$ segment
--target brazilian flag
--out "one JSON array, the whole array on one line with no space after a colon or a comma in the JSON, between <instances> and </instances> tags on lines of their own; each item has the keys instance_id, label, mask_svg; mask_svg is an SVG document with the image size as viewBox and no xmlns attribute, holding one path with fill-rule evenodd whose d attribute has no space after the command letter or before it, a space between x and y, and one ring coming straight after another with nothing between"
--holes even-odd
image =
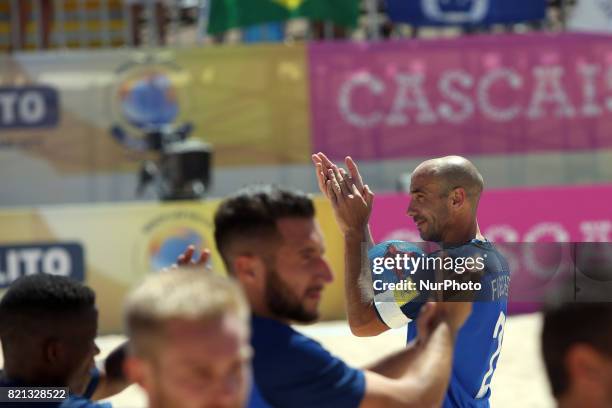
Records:
<instances>
[{"instance_id":1,"label":"brazilian flag","mask_svg":"<svg viewBox=\"0 0 612 408\"><path fill-rule=\"evenodd\" d=\"M299 17L322 21L331 21L341 26L348 27L355 27L357 23L359 0L211 0L208 30L209 34L217 34L233 28L245 27L264 23L282 21Z\"/></svg>"}]
</instances>

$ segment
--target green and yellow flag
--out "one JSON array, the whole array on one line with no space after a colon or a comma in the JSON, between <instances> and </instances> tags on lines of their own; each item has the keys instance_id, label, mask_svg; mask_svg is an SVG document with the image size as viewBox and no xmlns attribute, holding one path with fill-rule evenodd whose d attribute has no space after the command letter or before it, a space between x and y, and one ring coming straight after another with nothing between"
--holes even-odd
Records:
<instances>
[{"instance_id":1,"label":"green and yellow flag","mask_svg":"<svg viewBox=\"0 0 612 408\"><path fill-rule=\"evenodd\" d=\"M356 26L358 15L358 8L359 0L211 0L211 6L208 27L208 32L212 34L220 33L229 29L249 26L263 23L281 21L299 17L304 17L312 20L331 21L341 26L350 27Z\"/></svg>"}]
</instances>

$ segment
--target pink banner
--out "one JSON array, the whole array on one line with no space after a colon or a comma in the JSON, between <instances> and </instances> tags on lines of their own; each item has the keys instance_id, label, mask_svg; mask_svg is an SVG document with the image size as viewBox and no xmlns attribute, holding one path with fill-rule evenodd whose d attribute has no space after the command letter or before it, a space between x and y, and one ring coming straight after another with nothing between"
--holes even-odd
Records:
<instances>
[{"instance_id":1,"label":"pink banner","mask_svg":"<svg viewBox=\"0 0 612 408\"><path fill-rule=\"evenodd\" d=\"M313 151L325 151L335 159L340 159L349 154L358 159L375 159L405 157L427 157L455 154L469 155L581 150L612 147L612 37L580 34L532 34L528 35L499 35L443 40L408 40L364 44L350 43L320 43L309 45Z\"/></svg>"},{"instance_id":2,"label":"pink banner","mask_svg":"<svg viewBox=\"0 0 612 408\"><path fill-rule=\"evenodd\" d=\"M500 190L485 190L480 203L478 213L479 224L482 232L489 240L496 242L612 242L612 185L596 186L531 188ZM410 196L398 194L378 194L375 200L371 223L375 240L400 239L413 242L421 241L414 223L406 214Z\"/></svg>"},{"instance_id":3,"label":"pink banner","mask_svg":"<svg viewBox=\"0 0 612 408\"><path fill-rule=\"evenodd\" d=\"M510 291L510 313L520 313L538 310L540 303L533 299L542 299L555 279L564 276L553 276L561 256L568 260L574 248L546 244L556 242L612 242L612 185L595 186L535 188L531 189L488 190L483 194L478 211L479 225L484 236L492 242L516 242L537 243L518 247L506 246L502 248L509 261L512 275ZM422 241L412 220L405 214L410 200L407 195L393 194L378 194L375 200L373 213L370 220L375 242L396 239L412 242ZM588 275L581 283L583 290L591 283L597 286L608 285L612 294L612 284L610 270L606 265L605 279L590 279ZM512 256L519 252L529 252L528 256ZM573 270L566 270L564 274L572 274Z\"/></svg>"}]
</instances>

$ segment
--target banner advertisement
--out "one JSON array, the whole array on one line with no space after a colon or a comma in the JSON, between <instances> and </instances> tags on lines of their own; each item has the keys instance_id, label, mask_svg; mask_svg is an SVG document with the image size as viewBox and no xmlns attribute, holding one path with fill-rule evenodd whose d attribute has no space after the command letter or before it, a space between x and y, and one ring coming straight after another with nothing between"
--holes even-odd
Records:
<instances>
[{"instance_id":1,"label":"banner advertisement","mask_svg":"<svg viewBox=\"0 0 612 408\"><path fill-rule=\"evenodd\" d=\"M349 154L356 158L372 160L413 157L435 157L447 154L474 155L518 154L542 152L573 152L612 147L612 43L607 36L574 34L550 35L502 35L436 40L393 41L370 44L346 43L317 43L309 46L313 150L326 152L337 160Z\"/></svg>"},{"instance_id":2,"label":"banner advertisement","mask_svg":"<svg viewBox=\"0 0 612 408\"><path fill-rule=\"evenodd\" d=\"M555 276L561 261L564 266L566 275L575 273L576 261L584 261L577 253L586 253L593 250L594 246L579 246L551 245L555 243L612 242L612 214L609 203L612 198L612 185L601 186L555 187L532 189L485 190L479 205L478 218L481 232L489 240L500 245L500 249L508 260L511 273L510 299L515 299L516 303L511 303L510 312L525 312L538 310L539 304L533 299L544 299L546 284L564 276ZM413 222L406 214L409 203L409 196L397 194L376 195L373 212L370 220L375 242L398 240L416 243L422 241ZM583 282L591 281L592 276L598 275L598 271L587 271ZM612 279L605 282L595 279L599 285L608 283L612 294ZM532 245L507 245L512 243L532 243Z\"/></svg>"},{"instance_id":3,"label":"banner advertisement","mask_svg":"<svg viewBox=\"0 0 612 408\"><path fill-rule=\"evenodd\" d=\"M59 119L59 103L57 91L53 88L40 86L25 86L21 87L0 87L0 116L2 119L0 122L0 130L8 129L47 128L57 126Z\"/></svg>"},{"instance_id":4,"label":"banner advertisement","mask_svg":"<svg viewBox=\"0 0 612 408\"><path fill-rule=\"evenodd\" d=\"M11 54L0 58L0 193L3 205L42 205L75 202L129 201L142 196L137 195L139 169L160 150L160 133L172 139L207 142L212 147L213 195L227 195L226 185L235 185L248 175L291 184L311 179L309 153L323 151L337 160L348 154L362 160L410 159L455 154L489 157L503 155L505 160L529 154L554 153L560 158L581 154L579 164L606 162L595 154L612 152L612 44L607 36L576 34L507 36L479 36L468 39L396 41L368 44L341 42L298 44L273 44L138 51L127 50L67 52L56 58L44 53ZM261 78L255 82L246 72Z\"/></svg>"},{"instance_id":5,"label":"banner advertisement","mask_svg":"<svg viewBox=\"0 0 612 408\"><path fill-rule=\"evenodd\" d=\"M11 170L30 178L32 163L42 161L54 174L83 175L108 172L134 172L151 151L145 143L148 134L164 129L194 129L187 137L198 138L213 145L215 166L238 166L307 163L309 158L303 153L310 150L305 53L303 45L282 46L261 45L253 47L218 47L152 51L146 52L122 50L67 53L59 57L42 53L22 54L1 57L0 88L0 150L18 152L23 159L21 168ZM256 73L261 80L255 82L243 72Z\"/></svg>"},{"instance_id":6,"label":"banner advertisement","mask_svg":"<svg viewBox=\"0 0 612 408\"><path fill-rule=\"evenodd\" d=\"M215 249L213 231L213 216L219 201L210 201L164 204L157 203L62 207L48 207L32 210L7 210L0 212L0 279L0 296L13 281L21 276L38 273L47 273L67 276L84 282L96 292L100 316L99 325L101 334L122 332L122 304L129 290L136 285L149 273L154 273L175 263L177 257L190 245L194 245L197 251L207 247L213 250L212 269L224 274L224 264ZM336 273L335 280L324 292L321 311L323 319L340 319L344 317L343 272L343 242L334 220L331 208L321 197L315 200L318 221L321 225L332 270Z\"/></svg>"},{"instance_id":7,"label":"banner advertisement","mask_svg":"<svg viewBox=\"0 0 612 408\"><path fill-rule=\"evenodd\" d=\"M33 210L7 210L0 212L0 222L3 226L0 236L0 295L17 277L34 273L48 273L69 276L85 282L96 291L100 312L100 329L103 334L122 331L122 302L129 290L145 276L173 264L180 253L189 245L213 249L212 266L215 271L224 272L224 266L214 246L213 216L218 200L200 202L135 204L63 207L46 207ZM536 311L539 305L531 300L540 295L539 288L552 281L548 271L555 262L570 259L567 247L552 245L557 242L612 242L612 216L608 204L612 198L612 186L560 187L541 189L490 190L483 194L479 211L479 221L482 233L490 240L499 243L531 242L540 246L504 246L512 274L510 291L525 297L524 301L510 305L513 313ZM324 235L327 258L336 278L324 291L321 310L323 319L344 319L344 243L328 202L319 196L315 200L317 219ZM405 214L408 203L408 196L396 194L377 194L371 222L375 242L399 240L415 243L422 241L412 222ZM601 281L596 271L592 272L590 278Z\"/></svg>"},{"instance_id":8,"label":"banner advertisement","mask_svg":"<svg viewBox=\"0 0 612 408\"><path fill-rule=\"evenodd\" d=\"M503 23L513 23L542 20L546 17L546 0L515 0L511 2L500 0L416 0L412 1L398 0L387 0L387 11L392 21L405 22L415 25L487 25Z\"/></svg>"},{"instance_id":9,"label":"banner advertisement","mask_svg":"<svg viewBox=\"0 0 612 408\"><path fill-rule=\"evenodd\" d=\"M309 151L327 151L335 158L348 154L364 159L436 156L448 153L478 155L581 151L612 147L612 44L606 36L579 34L483 36L468 39L399 41L372 44L348 43L323 43L200 48L144 52L122 50L67 53L56 59L44 54L20 54L2 57L3 70L0 75L0 151L18 152L23 168L15 169L27 177L31 163L44 163L51 172L66 175L133 172L147 155L142 143L147 133L162 128L181 129L191 124L191 135L213 145L216 167L307 164ZM244 72L257 72L262 81L254 82Z\"/></svg>"}]
</instances>

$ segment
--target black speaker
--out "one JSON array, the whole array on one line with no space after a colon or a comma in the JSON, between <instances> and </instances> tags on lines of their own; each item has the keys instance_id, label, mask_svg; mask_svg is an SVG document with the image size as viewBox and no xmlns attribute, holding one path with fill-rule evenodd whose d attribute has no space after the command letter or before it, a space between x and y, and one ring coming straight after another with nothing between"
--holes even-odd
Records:
<instances>
[{"instance_id":1,"label":"black speaker","mask_svg":"<svg viewBox=\"0 0 612 408\"><path fill-rule=\"evenodd\" d=\"M160 198L163 200L174 200L195 199L202 198L211 186L213 151L210 145L197 140L187 140L185 141L168 144L161 153L159 166L161 175L161 185Z\"/></svg>"}]
</instances>

